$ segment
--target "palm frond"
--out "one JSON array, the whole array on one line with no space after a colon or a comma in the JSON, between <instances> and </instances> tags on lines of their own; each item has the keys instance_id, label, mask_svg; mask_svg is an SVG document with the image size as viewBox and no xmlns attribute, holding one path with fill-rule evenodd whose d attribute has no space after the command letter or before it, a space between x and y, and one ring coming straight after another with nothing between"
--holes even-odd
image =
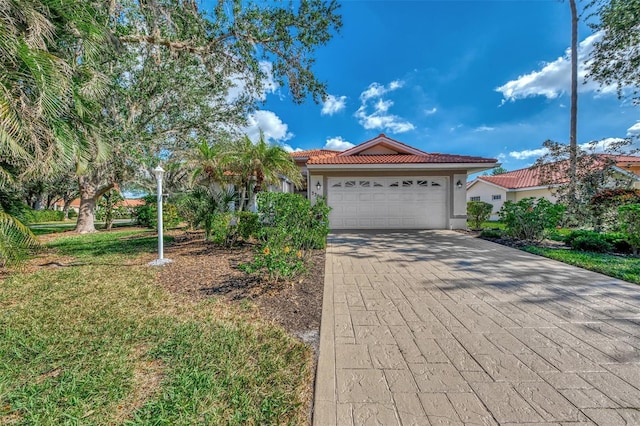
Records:
<instances>
[{"instance_id":1,"label":"palm frond","mask_svg":"<svg viewBox=\"0 0 640 426\"><path fill-rule=\"evenodd\" d=\"M0 211L0 267L14 265L24 261L32 251L40 247L40 244L30 229L20 222L19 220L4 212Z\"/></svg>"}]
</instances>

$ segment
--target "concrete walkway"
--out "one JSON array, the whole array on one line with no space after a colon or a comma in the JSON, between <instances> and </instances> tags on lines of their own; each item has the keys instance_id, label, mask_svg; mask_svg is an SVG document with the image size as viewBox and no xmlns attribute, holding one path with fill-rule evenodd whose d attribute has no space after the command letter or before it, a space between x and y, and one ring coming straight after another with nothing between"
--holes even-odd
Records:
<instances>
[{"instance_id":1,"label":"concrete walkway","mask_svg":"<svg viewBox=\"0 0 640 426\"><path fill-rule=\"evenodd\" d=\"M362 424L401 425L458 424L640 424L640 287L631 284L450 231L413 231L380 233L339 233L329 236L318 370L315 400L314 424L320 426Z\"/></svg>"}]
</instances>

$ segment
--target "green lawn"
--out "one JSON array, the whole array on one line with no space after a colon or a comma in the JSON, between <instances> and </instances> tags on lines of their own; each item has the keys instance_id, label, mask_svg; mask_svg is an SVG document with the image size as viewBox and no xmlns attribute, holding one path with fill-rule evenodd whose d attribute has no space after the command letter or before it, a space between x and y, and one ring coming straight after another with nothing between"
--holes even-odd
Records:
<instances>
[{"instance_id":1,"label":"green lawn","mask_svg":"<svg viewBox=\"0 0 640 426\"><path fill-rule=\"evenodd\" d=\"M155 252L155 235L149 232L115 231L82 236L62 237L50 243L49 248L78 261L65 259L66 265L33 273L14 274L0 282L0 423L52 425L65 424L238 424L303 424L307 422L308 387L312 379L311 351L277 327L258 321L252 307L234 308L220 301L209 300L198 303L172 295L156 284L158 269L149 267L136 256Z\"/></svg>"},{"instance_id":2,"label":"green lawn","mask_svg":"<svg viewBox=\"0 0 640 426\"><path fill-rule=\"evenodd\" d=\"M505 229L505 225L501 222L497 221L487 221L482 223L481 228L482 229L496 229L503 230ZM467 224L467 228L469 229L473 229L473 227L472 223L468 221Z\"/></svg>"},{"instance_id":3,"label":"green lawn","mask_svg":"<svg viewBox=\"0 0 640 426\"><path fill-rule=\"evenodd\" d=\"M586 269L602 273L606 275L634 283L640 284L640 258L624 257L606 254L576 251L572 250L543 248L531 246L523 247L523 250L557 260Z\"/></svg>"}]
</instances>

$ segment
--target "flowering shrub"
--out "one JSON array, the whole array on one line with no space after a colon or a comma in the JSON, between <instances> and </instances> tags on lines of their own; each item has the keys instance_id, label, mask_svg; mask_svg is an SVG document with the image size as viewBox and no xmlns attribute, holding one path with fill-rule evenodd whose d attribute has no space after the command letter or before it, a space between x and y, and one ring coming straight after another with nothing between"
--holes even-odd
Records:
<instances>
[{"instance_id":1,"label":"flowering shrub","mask_svg":"<svg viewBox=\"0 0 640 426\"><path fill-rule=\"evenodd\" d=\"M260 243L253 262L242 266L245 271L250 272L264 271L270 279L275 282L295 276L303 271L305 257L310 250L324 248L326 244L326 237L329 233L328 220L329 209L323 199L318 199L313 207L308 200L296 194L282 193L260 193L257 198L258 204L258 219L261 226L256 235Z\"/></svg>"},{"instance_id":2,"label":"flowering shrub","mask_svg":"<svg viewBox=\"0 0 640 426\"><path fill-rule=\"evenodd\" d=\"M501 209L498 213L502 221L506 226L506 233L510 236L522 240L539 241L544 238L546 229L553 228L557 226L565 210L564 205L554 204L544 198L526 198L517 202L506 201Z\"/></svg>"}]
</instances>

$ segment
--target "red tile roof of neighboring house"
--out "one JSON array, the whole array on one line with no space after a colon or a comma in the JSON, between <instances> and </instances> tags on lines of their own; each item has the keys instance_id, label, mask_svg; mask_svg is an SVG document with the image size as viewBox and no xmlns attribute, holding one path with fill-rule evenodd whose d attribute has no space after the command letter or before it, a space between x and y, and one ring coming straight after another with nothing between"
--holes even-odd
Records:
<instances>
[{"instance_id":1,"label":"red tile roof of neighboring house","mask_svg":"<svg viewBox=\"0 0 640 426\"><path fill-rule=\"evenodd\" d=\"M533 167L516 170L493 176L480 176L477 180L489 182L508 189L518 189L561 184L568 182L568 177L566 172L568 169L568 160L565 160L540 167ZM596 159L593 164L593 167L602 166L606 165L605 158L613 160L615 164L640 162L640 157L636 156L622 156L603 154L596 154ZM557 165L551 169L551 164Z\"/></svg>"},{"instance_id":2,"label":"red tile roof of neighboring house","mask_svg":"<svg viewBox=\"0 0 640 426\"><path fill-rule=\"evenodd\" d=\"M310 158L307 164L409 164L432 163L496 163L497 160L488 158L447 154L431 153L433 154L417 155L391 154L375 155L329 156L318 156Z\"/></svg>"},{"instance_id":3,"label":"red tile roof of neighboring house","mask_svg":"<svg viewBox=\"0 0 640 426\"><path fill-rule=\"evenodd\" d=\"M313 149L311 150L299 151L291 152L290 155L295 159L304 159L320 155L336 155L342 151L329 150L327 149Z\"/></svg>"}]
</instances>

